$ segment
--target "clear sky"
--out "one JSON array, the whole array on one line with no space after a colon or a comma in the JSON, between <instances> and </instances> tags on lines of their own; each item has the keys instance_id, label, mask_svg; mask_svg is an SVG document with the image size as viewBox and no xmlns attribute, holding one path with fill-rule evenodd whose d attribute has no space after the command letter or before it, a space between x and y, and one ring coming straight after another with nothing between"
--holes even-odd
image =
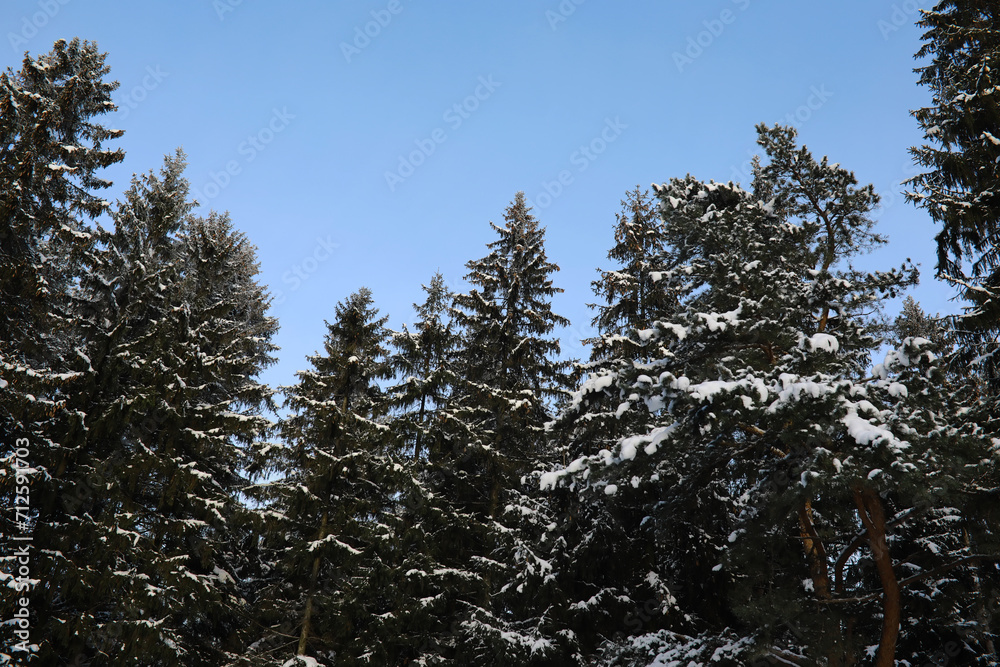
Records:
<instances>
[{"instance_id":1,"label":"clear sky","mask_svg":"<svg viewBox=\"0 0 1000 667\"><path fill-rule=\"evenodd\" d=\"M951 289L933 280L935 230L927 215L902 200L900 182L914 171L906 148L922 140L910 110L929 103L930 94L916 85L913 55L920 46L916 1L846 0L835 2L740 0L667 1L521 0L474 2L395 0L268 2L261 0L153 0L142 2L95 0L4 0L0 9L2 67L18 68L24 52L47 52L55 39L77 36L98 42L120 87L108 125L122 129L126 161L114 169L112 199L120 197L132 173L159 168L163 155L181 146L189 158L188 177L203 209L226 210L258 248L263 278L276 297L273 312L280 320L280 360L263 378L272 385L289 384L322 339L336 302L367 285L393 328L413 320L411 302L424 300L420 287L439 269L454 289L463 289L464 262L483 256L506 206L518 190L524 190L546 230L548 258L561 266L555 310L574 324L561 334L565 353L586 356L578 340L590 335L590 284L613 242L613 220L626 190L690 173L702 179L746 181L757 123L791 122L817 156L828 155L884 195L879 228L891 244L864 261L872 269L899 265L907 256L922 264L922 281L913 294L929 312L954 312Z\"/></svg>"}]
</instances>

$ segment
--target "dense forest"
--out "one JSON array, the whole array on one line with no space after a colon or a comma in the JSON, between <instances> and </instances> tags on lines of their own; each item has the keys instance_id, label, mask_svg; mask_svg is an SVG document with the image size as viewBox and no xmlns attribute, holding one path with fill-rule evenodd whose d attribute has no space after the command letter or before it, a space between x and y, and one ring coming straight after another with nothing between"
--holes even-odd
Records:
<instances>
[{"instance_id":1,"label":"dense forest","mask_svg":"<svg viewBox=\"0 0 1000 667\"><path fill-rule=\"evenodd\" d=\"M749 183L706 181L687 175L625 192L605 267L596 274L589 358L566 362L555 334L570 323L551 308L559 267L545 253L545 229L520 192L485 232L485 255L467 262L467 292L455 293L441 274L430 276L410 327L394 332L366 287L344 296L327 318L325 340L290 387L269 388L258 377L275 360L277 327L252 243L225 213L196 214L180 150L108 202L102 169L122 161L121 132L101 125L116 87L98 45L74 38L0 75L0 555L0 664L198 666L469 665L687 666L714 665L998 665L1000 633L1000 110L1000 7L980 0L943 0L919 18L925 32L917 72L933 103L912 113L927 141L910 152L921 172L907 183L907 198L937 223L937 278L951 283L964 306L956 317L927 314L905 291L918 280L915 266L874 268L864 254L890 241L878 233L879 196L845 167L808 151L792 127L758 125L759 154Z\"/></svg>"}]
</instances>

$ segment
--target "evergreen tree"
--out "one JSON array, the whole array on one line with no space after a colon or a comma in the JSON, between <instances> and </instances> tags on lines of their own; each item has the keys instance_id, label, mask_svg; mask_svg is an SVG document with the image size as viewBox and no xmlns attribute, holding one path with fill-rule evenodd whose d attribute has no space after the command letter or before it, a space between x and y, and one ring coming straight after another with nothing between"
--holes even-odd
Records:
<instances>
[{"instance_id":1,"label":"evergreen tree","mask_svg":"<svg viewBox=\"0 0 1000 667\"><path fill-rule=\"evenodd\" d=\"M614 231L615 245L608 253L608 258L616 262L619 267L611 270L599 270L600 279L592 283L593 292L605 302L590 306L599 310L592 323L602 335L626 334L632 331L646 328L649 323L669 311L673 305L670 292L659 285L661 275L658 271L665 252L657 207L648 194L637 186L622 202L622 211L616 215L616 225ZM600 347L594 349L593 359L603 357L602 351Z\"/></svg>"},{"instance_id":2,"label":"evergreen tree","mask_svg":"<svg viewBox=\"0 0 1000 667\"><path fill-rule=\"evenodd\" d=\"M436 273L424 288L426 300L413 306L417 317L412 333L404 324L403 330L392 335L393 354L388 359L397 381L388 390L389 401L394 410L389 425L395 440L394 449L406 472L397 492L392 568L395 603L391 621L393 631L386 641L387 664L416 664L445 650L438 642L446 643L453 638L449 624L457 612L446 608L448 594L437 586L444 573L438 572L441 559L448 559L455 539L468 539L454 533L463 521L452 514L441 493L444 476L441 471L452 451L445 417L456 376L457 335L450 313L453 296L440 273Z\"/></svg>"},{"instance_id":3,"label":"evergreen tree","mask_svg":"<svg viewBox=\"0 0 1000 667\"><path fill-rule=\"evenodd\" d=\"M487 244L491 251L485 258L468 262L466 281L477 287L466 294L456 294L454 316L462 331L462 350L459 366L462 382L457 385L449 416L467 433L468 446L478 449L485 457L483 475L475 480L477 484L489 490L478 509L488 516L498 517L502 488L528 470L541 451L549 402L566 394L565 363L552 358L559 353L559 341L547 337L556 327L570 324L567 319L552 313L550 299L562 290L553 286L550 275L559 268L548 261L544 249L544 232L528 208L521 192L505 211L505 226L490 225L500 238Z\"/></svg>"},{"instance_id":4,"label":"evergreen tree","mask_svg":"<svg viewBox=\"0 0 1000 667\"><path fill-rule=\"evenodd\" d=\"M91 219L109 210L98 191L111 185L100 177L101 169L123 160L123 152L106 148L103 143L121 136L121 131L106 129L97 117L114 109L110 96L118 83L103 80L109 71L95 43L59 40L50 52L34 58L26 54L20 70L0 72L0 307L4 313L0 327L0 465L12 473L19 462L26 468L19 474L0 474L0 501L5 508L0 521L0 533L9 536L31 534L29 576L11 582L10 574L17 571L14 549L3 555L0 583L15 594L2 596L0 616L13 618L15 601L26 596L31 600L31 641L15 635L16 626L4 623L2 659L8 650L20 651L41 643L41 655L46 655L44 608L38 606L41 579L48 574L44 555L52 532L62 529L45 510L60 495L59 477L73 444L67 441L67 432L79 428L84 416L66 403L80 391L80 347L73 334L73 287L92 266L96 249ZM30 509L26 516L13 510L19 486L30 489ZM16 447L29 450L29 458L15 457Z\"/></svg>"},{"instance_id":5,"label":"evergreen tree","mask_svg":"<svg viewBox=\"0 0 1000 667\"><path fill-rule=\"evenodd\" d=\"M637 361L645 361L648 353L639 332L649 331L650 324L675 310L678 296L676 289L663 277L670 274L664 270L677 261L665 246L658 207L637 187L634 191L627 193L614 230L616 243L608 254L608 258L617 261L619 268L599 271L601 279L592 283L594 294L603 300L604 304L591 304L597 311L592 323L599 331L599 336L587 342L593 345L590 363L576 365L577 378L605 376L630 367ZM623 420L617 412L621 399L617 392L603 391L589 395L586 420L571 419L571 426L576 432L570 441L575 445L567 454L574 458L584 453L591 454L615 442L624 432L641 428L642 416L634 411ZM581 445L590 448L585 452L580 450Z\"/></svg>"},{"instance_id":6,"label":"evergreen tree","mask_svg":"<svg viewBox=\"0 0 1000 667\"><path fill-rule=\"evenodd\" d=\"M206 218L189 219L179 239L183 256L185 310L181 311L177 337L186 344L183 353L184 409L177 427L190 441L189 459L181 465L198 479L187 478L186 505L177 519L186 525L173 536L177 551L193 554L191 570L201 577L215 577L222 604L207 605L183 615L185 632L201 641L213 641L226 651L226 662L239 660L251 615L244 598L244 582L259 570L257 543L252 526L254 518L245 503L245 491L253 471L269 458L270 446L266 439L274 432L274 424L263 412L274 412L273 390L256 379L260 372L275 361L277 320L267 314L271 295L256 281L260 271L255 250L244 234L234 229L228 215L212 213ZM189 514L205 524L193 532L187 526Z\"/></svg>"},{"instance_id":7,"label":"evergreen tree","mask_svg":"<svg viewBox=\"0 0 1000 667\"><path fill-rule=\"evenodd\" d=\"M1000 144L1000 110L994 93L999 82L997 64L1000 59L1000 10L993 3L980 0L943 0L921 15L918 25L926 29L917 57L931 60L918 68L920 83L929 87L933 96L931 105L913 112L928 143L910 149L916 163L927 171L907 181L915 189L906 196L925 210L941 226L937 236L939 274L958 288L967 305L965 314L954 319L955 329L961 345L958 351L965 364L971 364L988 398L984 422L991 422L1000 404L1000 359L997 340L1000 335ZM996 423L988 428L995 433Z\"/></svg>"},{"instance_id":8,"label":"evergreen tree","mask_svg":"<svg viewBox=\"0 0 1000 667\"><path fill-rule=\"evenodd\" d=\"M587 490L561 487L548 496L548 521L539 526L539 552L550 567L521 573L527 589L545 592L550 596L545 632L571 664L581 664L582 655L592 654L600 643L630 630L637 622L648 630L657 625L662 609L670 609L679 581L660 579L654 570L655 540L651 522L645 521L649 486L626 498L624 494L602 503L592 503ZM594 346L590 363L576 364L577 375L588 378L608 377L647 360L648 352L641 336L655 322L676 309L677 293L663 276L674 259L664 244L659 207L637 188L627 193L614 228L615 244L607 255L619 265L612 270L600 270L600 279L592 283L593 291L604 302L590 305L598 311L593 320L601 335L589 342ZM552 434L568 445L559 451L564 461L614 447L620 437L652 427L648 413L636 409L623 416L617 412L624 397L615 387L609 386L588 396L585 414L567 414L550 425Z\"/></svg>"},{"instance_id":9,"label":"evergreen tree","mask_svg":"<svg viewBox=\"0 0 1000 667\"><path fill-rule=\"evenodd\" d=\"M916 300L911 296L906 296L903 301L901 310L890 327L888 342L895 347L903 346L903 341L908 338L925 338L931 341L941 353L947 356L952 352L954 345L952 338L953 333L946 323L946 319L940 315L931 316L925 313Z\"/></svg>"},{"instance_id":10,"label":"evergreen tree","mask_svg":"<svg viewBox=\"0 0 1000 667\"><path fill-rule=\"evenodd\" d=\"M413 305L418 318L412 333L404 325L403 331L394 333L391 341L395 351L389 359L390 366L400 382L388 389L391 406L400 412L392 420L393 427L416 463L427 457L439 457L443 435L441 427L441 410L446 405L455 377L454 367L457 339L451 320L449 310L453 296L445 285L441 274L436 272L428 286L422 286L427 295L425 303Z\"/></svg>"},{"instance_id":11,"label":"evergreen tree","mask_svg":"<svg viewBox=\"0 0 1000 667\"><path fill-rule=\"evenodd\" d=\"M1000 170L1000 110L994 95L998 81L996 64L1000 55L1000 13L993 3L971 0L944 0L922 14L918 26L926 29L917 57L930 59L917 70L920 82L932 92L931 105L912 112L924 133L925 143L910 150L916 164L926 170L907 183L914 188L906 197L928 212L937 225L938 274L953 285L967 305L962 314L951 318L953 348L949 350L953 382L970 387L963 419L981 425L983 438L996 438L1000 431L1000 266ZM995 567L980 567L977 575L986 589L997 587L1000 574ZM987 510L981 521L995 537L998 526Z\"/></svg>"},{"instance_id":12,"label":"evergreen tree","mask_svg":"<svg viewBox=\"0 0 1000 667\"><path fill-rule=\"evenodd\" d=\"M238 633L246 618L236 583L242 548L232 537L246 517L238 497L245 483L242 471L251 461L252 447L271 425L259 412L270 405L270 390L253 379L270 362L276 323L266 315L268 296L255 279L257 267L253 249L222 215L203 220L190 218L182 154L167 160L159 178L151 174L136 179L115 214L115 232L106 235L100 265L81 282L78 302L90 304L78 316L80 392L66 401L82 421L63 438L70 446L54 474L52 493L42 507L45 545L40 564L48 574L38 596L39 626L47 638L41 650L45 656L80 656L94 664L221 664L240 650Z\"/></svg>"},{"instance_id":13,"label":"evergreen tree","mask_svg":"<svg viewBox=\"0 0 1000 667\"><path fill-rule=\"evenodd\" d=\"M382 422L389 405L376 381L388 377L385 318L378 318L369 289L364 287L336 306L334 322L328 322L323 354L308 357L313 368L298 373L298 384L285 388L285 405L293 411L281 424L281 435L287 446L278 462L280 479L257 486L258 497L267 503L263 510L268 522L265 551L273 569L257 604L267 631L254 648L255 655L272 657L270 664L284 664L289 655L347 664L383 663L388 637L380 635L394 603L390 572L396 489L400 488L403 468L392 456L388 427Z\"/></svg>"},{"instance_id":14,"label":"evergreen tree","mask_svg":"<svg viewBox=\"0 0 1000 667\"><path fill-rule=\"evenodd\" d=\"M35 58L26 55L20 72L0 72L0 261L0 305L6 315L0 329L5 354L14 359L29 357L35 360L45 355L45 334L49 329L57 301L83 269L81 253L90 248L92 242L86 222L108 211L108 204L96 192L112 184L99 176L100 170L124 159L123 151L104 149L104 142L121 136L123 131L107 129L93 119L114 109L110 96L119 84L102 80L109 70L95 43L58 40L51 52Z\"/></svg>"},{"instance_id":15,"label":"evergreen tree","mask_svg":"<svg viewBox=\"0 0 1000 667\"><path fill-rule=\"evenodd\" d=\"M758 127L768 164L756 167L753 194L733 185L676 180L656 191L665 212L665 240L681 261L663 277L682 283L680 309L642 334L652 359L624 372L588 378L574 398L571 410L584 414L588 395L613 387L624 397L620 413L641 408L653 416L654 428L622 438L615 449L580 459L542 480L549 487L568 477L612 497L651 485L658 500L647 509L660 539L656 574L666 581L670 573L690 583L678 597L679 610L665 629L610 644L604 654L610 660L627 648L656 645L663 657L687 644L706 664L716 650L743 661L763 656L793 664L854 664L865 646L877 643L876 665L892 665L895 659L925 660L947 640L960 636L967 608L983 600L973 581L975 563L997 557L972 492L993 470L974 465L988 458L989 445L959 418L961 407L942 385L938 359L925 338L910 338L870 375L868 361L879 341L870 334L872 312L914 279L910 270L867 273L850 268L849 258L881 241L869 216L878 201L871 186L858 187L852 174L795 146L793 129ZM990 629L981 625L964 639L968 646L982 646Z\"/></svg>"},{"instance_id":16,"label":"evergreen tree","mask_svg":"<svg viewBox=\"0 0 1000 667\"><path fill-rule=\"evenodd\" d=\"M549 451L543 426L550 419L549 404L565 391L564 364L554 359L560 349L550 332L567 321L551 311L551 297L559 292L549 276L559 268L546 259L543 232L520 192L506 210L504 227L490 223L499 238L488 244L490 254L467 264L472 291L455 296L452 312L460 334L449 400L440 414L444 425L438 445L428 451L429 462L407 505L423 535L422 561L407 575L424 608L409 615L409 622L427 638L407 657L421 664L520 664L543 649L523 599L533 592L512 586L518 560L531 559L524 534L517 532L524 512L537 511L537 502L521 494L522 479Z\"/></svg>"}]
</instances>

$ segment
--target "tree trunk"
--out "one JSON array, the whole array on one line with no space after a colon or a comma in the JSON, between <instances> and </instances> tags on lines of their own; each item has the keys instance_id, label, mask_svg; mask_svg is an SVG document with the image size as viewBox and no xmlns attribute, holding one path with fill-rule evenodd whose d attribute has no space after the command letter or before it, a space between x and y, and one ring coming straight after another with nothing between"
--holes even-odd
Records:
<instances>
[{"instance_id":1,"label":"tree trunk","mask_svg":"<svg viewBox=\"0 0 1000 667\"><path fill-rule=\"evenodd\" d=\"M827 600L831 598L827 556L823 543L820 539L814 525L813 520L811 501L807 499L800 504L798 515L801 535L805 552L809 560L810 569L816 595L821 599Z\"/></svg>"},{"instance_id":2,"label":"tree trunk","mask_svg":"<svg viewBox=\"0 0 1000 667\"><path fill-rule=\"evenodd\" d=\"M416 436L413 459L415 462L419 462L421 447L421 440L422 430L425 426L426 394L422 392L418 418L418 424L419 424Z\"/></svg>"},{"instance_id":3,"label":"tree trunk","mask_svg":"<svg viewBox=\"0 0 1000 667\"><path fill-rule=\"evenodd\" d=\"M318 575L320 563L320 558L318 554L314 559L311 576L310 587L307 597L303 620L303 623L298 645L297 655L305 655L308 640L311 630L311 619L313 607L313 598L318 579ZM324 513L321 523L318 540L325 539L326 534L328 515Z\"/></svg>"},{"instance_id":4,"label":"tree trunk","mask_svg":"<svg viewBox=\"0 0 1000 667\"><path fill-rule=\"evenodd\" d=\"M989 632L989 616L982 593L980 572L983 564L976 562L973 567L973 590L976 601L976 616L979 627L979 635L984 638L984 646L990 654L996 655L996 649L995 644L992 639L987 633ZM969 553L973 553L971 541L969 533L967 529L963 529L963 541Z\"/></svg>"},{"instance_id":5,"label":"tree trunk","mask_svg":"<svg viewBox=\"0 0 1000 667\"><path fill-rule=\"evenodd\" d=\"M854 499L860 519L867 533L867 539L880 580L883 592L883 628L875 663L875 667L893 667L895 663L894 659L901 621L901 596L899 584L894 573L886 539L886 528L885 513L880 499L873 489L856 484L853 490Z\"/></svg>"}]
</instances>

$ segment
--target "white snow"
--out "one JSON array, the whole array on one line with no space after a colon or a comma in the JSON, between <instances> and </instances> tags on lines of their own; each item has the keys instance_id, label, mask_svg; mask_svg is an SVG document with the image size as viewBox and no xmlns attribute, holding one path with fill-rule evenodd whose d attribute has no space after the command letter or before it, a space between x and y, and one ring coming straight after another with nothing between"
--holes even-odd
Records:
<instances>
[{"instance_id":1,"label":"white snow","mask_svg":"<svg viewBox=\"0 0 1000 667\"><path fill-rule=\"evenodd\" d=\"M815 351L820 350L835 353L839 350L839 342L837 338L829 334L821 333L817 333L805 340L808 341L809 347L811 351Z\"/></svg>"},{"instance_id":2,"label":"white snow","mask_svg":"<svg viewBox=\"0 0 1000 667\"><path fill-rule=\"evenodd\" d=\"M631 460L635 458L639 446L646 444L644 451L649 455L655 453L658 444L671 436L671 435L677 427L676 423L669 426L655 428L646 435L625 437L621 442L621 460Z\"/></svg>"},{"instance_id":3,"label":"white snow","mask_svg":"<svg viewBox=\"0 0 1000 667\"><path fill-rule=\"evenodd\" d=\"M671 331L676 336L678 340L684 340L688 333L688 329L678 324L666 322L661 322L657 324L662 328Z\"/></svg>"},{"instance_id":4,"label":"white snow","mask_svg":"<svg viewBox=\"0 0 1000 667\"><path fill-rule=\"evenodd\" d=\"M909 395L906 386L896 382L892 382L889 386L887 390L890 396L898 398L905 398Z\"/></svg>"},{"instance_id":5,"label":"white snow","mask_svg":"<svg viewBox=\"0 0 1000 667\"><path fill-rule=\"evenodd\" d=\"M323 665L313 658L308 656L297 656L282 664L282 667L323 667Z\"/></svg>"},{"instance_id":6,"label":"white snow","mask_svg":"<svg viewBox=\"0 0 1000 667\"><path fill-rule=\"evenodd\" d=\"M698 313L697 316L705 321L710 331L725 331L728 326L734 326L740 323L738 317L742 310L742 304L734 310L722 313Z\"/></svg>"},{"instance_id":7,"label":"white snow","mask_svg":"<svg viewBox=\"0 0 1000 667\"><path fill-rule=\"evenodd\" d=\"M849 434L859 445L876 445L883 442L892 450L897 452L909 447L908 443L898 440L893 433L883 426L875 424L859 416L856 410L850 410L841 420L846 426Z\"/></svg>"},{"instance_id":8,"label":"white snow","mask_svg":"<svg viewBox=\"0 0 1000 667\"><path fill-rule=\"evenodd\" d=\"M804 395L816 398L835 392L835 388L829 383L808 379L803 379L793 374L783 373L778 376L782 384L782 389L779 393L778 397L768 408L768 413L774 413L786 403L797 401Z\"/></svg>"},{"instance_id":9,"label":"white snow","mask_svg":"<svg viewBox=\"0 0 1000 667\"><path fill-rule=\"evenodd\" d=\"M698 400L712 402L717 395L721 393L729 393L743 386L744 382L734 381L726 381L716 380L703 382L690 386L689 390L692 397Z\"/></svg>"}]
</instances>

